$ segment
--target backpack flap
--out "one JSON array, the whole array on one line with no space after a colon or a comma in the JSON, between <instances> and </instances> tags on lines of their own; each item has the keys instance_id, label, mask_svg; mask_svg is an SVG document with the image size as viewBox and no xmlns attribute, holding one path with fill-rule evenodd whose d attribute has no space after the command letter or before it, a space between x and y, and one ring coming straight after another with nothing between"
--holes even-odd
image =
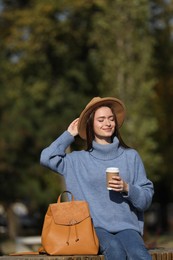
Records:
<instances>
[{"instance_id":1,"label":"backpack flap","mask_svg":"<svg viewBox=\"0 0 173 260\"><path fill-rule=\"evenodd\" d=\"M82 221L90 216L89 210L88 203L84 201L72 201L70 202L66 202L50 204L50 208L55 224L64 225L73 225L82 222Z\"/></svg>"}]
</instances>

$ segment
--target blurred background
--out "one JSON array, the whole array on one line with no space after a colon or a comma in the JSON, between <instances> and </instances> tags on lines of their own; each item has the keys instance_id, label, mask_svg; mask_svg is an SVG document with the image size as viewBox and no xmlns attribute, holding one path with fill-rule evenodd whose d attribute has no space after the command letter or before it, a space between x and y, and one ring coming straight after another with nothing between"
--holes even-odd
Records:
<instances>
[{"instance_id":1,"label":"blurred background","mask_svg":"<svg viewBox=\"0 0 173 260\"><path fill-rule=\"evenodd\" d=\"M173 132L173 6L173 0L74 0L0 0L0 159L0 254L8 253L33 246L31 250L40 243L40 236L44 217L49 203L56 202L58 195L64 188L63 179L56 174L42 167L39 162L40 152L65 130L70 122L78 116L89 100L95 96L114 96L123 100L127 108L127 117L121 132L123 138L128 145L137 149L143 160L149 178L153 181L155 188L155 193L151 207L145 214L145 240L148 245L159 246L172 246L173 234L173 148L172 140ZM82 149L84 144L81 138L77 138L71 149Z\"/></svg>"}]
</instances>

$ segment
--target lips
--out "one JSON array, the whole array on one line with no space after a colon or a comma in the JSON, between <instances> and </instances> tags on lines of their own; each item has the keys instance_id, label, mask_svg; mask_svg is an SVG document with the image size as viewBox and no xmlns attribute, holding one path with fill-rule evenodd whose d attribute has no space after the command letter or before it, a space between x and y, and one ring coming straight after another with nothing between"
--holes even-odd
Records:
<instances>
[{"instance_id":1,"label":"lips","mask_svg":"<svg viewBox=\"0 0 173 260\"><path fill-rule=\"evenodd\" d=\"M111 131L113 129L111 128L107 128L102 130L106 131Z\"/></svg>"}]
</instances>

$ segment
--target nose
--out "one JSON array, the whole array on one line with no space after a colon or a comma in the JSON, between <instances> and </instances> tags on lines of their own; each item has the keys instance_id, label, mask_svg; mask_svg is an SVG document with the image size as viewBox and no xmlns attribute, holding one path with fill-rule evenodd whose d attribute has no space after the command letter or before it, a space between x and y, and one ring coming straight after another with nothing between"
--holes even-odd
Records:
<instances>
[{"instance_id":1,"label":"nose","mask_svg":"<svg viewBox=\"0 0 173 260\"><path fill-rule=\"evenodd\" d=\"M111 123L109 119L106 120L106 125L109 126L111 125Z\"/></svg>"}]
</instances>

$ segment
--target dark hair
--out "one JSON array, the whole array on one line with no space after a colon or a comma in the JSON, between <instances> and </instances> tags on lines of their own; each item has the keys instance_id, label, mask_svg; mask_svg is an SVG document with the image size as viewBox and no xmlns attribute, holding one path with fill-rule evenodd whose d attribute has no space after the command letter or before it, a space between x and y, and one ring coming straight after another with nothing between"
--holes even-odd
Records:
<instances>
[{"instance_id":1,"label":"dark hair","mask_svg":"<svg viewBox=\"0 0 173 260\"><path fill-rule=\"evenodd\" d=\"M91 112L87 121L86 128L86 134L87 148L86 150L88 151L92 149L92 143L95 137L94 130L93 131L94 117L95 113L98 108L105 106L110 108L114 116L115 121L116 125L116 126L118 125L117 119L115 114L110 104L107 104L96 107L92 112ZM120 145L125 148L130 148L124 142L120 134L119 129L120 128L116 127L115 126L115 131L111 138L113 143L113 139L115 136L117 137L119 141L119 145Z\"/></svg>"}]
</instances>

